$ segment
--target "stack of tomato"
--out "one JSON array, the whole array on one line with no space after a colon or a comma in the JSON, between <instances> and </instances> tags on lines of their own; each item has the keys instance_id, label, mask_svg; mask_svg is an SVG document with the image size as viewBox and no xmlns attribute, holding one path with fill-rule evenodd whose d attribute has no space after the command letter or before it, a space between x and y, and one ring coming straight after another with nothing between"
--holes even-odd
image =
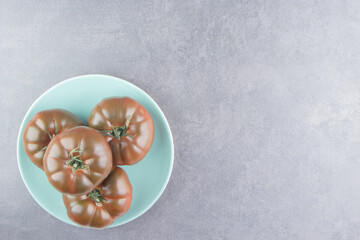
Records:
<instances>
[{"instance_id":1,"label":"stack of tomato","mask_svg":"<svg viewBox=\"0 0 360 240\"><path fill-rule=\"evenodd\" d=\"M50 183L63 195L63 199L69 218L80 225L97 228L103 228L112 224L115 219L120 217L129 210L132 198L132 186L125 171L118 165L132 165L142 160L151 148L154 136L154 126L152 118L145 108L134 100L127 97L123 98L112 98L104 99L94 107L88 119L88 126L79 118L66 110L54 109L39 112L27 123L23 135L24 148L31 161L44 171Z\"/></svg>"}]
</instances>

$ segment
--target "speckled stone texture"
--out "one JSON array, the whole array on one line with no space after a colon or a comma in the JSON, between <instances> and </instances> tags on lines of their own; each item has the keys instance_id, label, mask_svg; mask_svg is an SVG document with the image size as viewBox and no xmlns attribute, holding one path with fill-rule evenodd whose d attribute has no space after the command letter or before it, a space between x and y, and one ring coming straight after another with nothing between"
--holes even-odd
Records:
<instances>
[{"instance_id":1,"label":"speckled stone texture","mask_svg":"<svg viewBox=\"0 0 360 240\"><path fill-rule=\"evenodd\" d=\"M268 240L291 239L360 239L360 0L338 1L167 1L40 1L0 0L0 120L1 125L0 150L0 183L1 187L0 216L0 238L36 240L49 239L85 239L89 240L126 239L264 239ZM157 203L143 216L123 226L102 231L88 230L74 227L61 222L44 211L32 198L23 183L17 167L16 152L16 138L21 121L32 102L48 88L67 78L87 73L103 73L123 78L146 90L158 103L167 117L174 136L175 158L173 173L167 189Z\"/></svg>"}]
</instances>

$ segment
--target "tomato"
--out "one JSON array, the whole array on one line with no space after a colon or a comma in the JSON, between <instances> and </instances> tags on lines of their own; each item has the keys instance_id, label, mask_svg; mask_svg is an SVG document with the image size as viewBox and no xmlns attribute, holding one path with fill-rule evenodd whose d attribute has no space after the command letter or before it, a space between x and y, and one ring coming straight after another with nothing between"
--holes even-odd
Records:
<instances>
[{"instance_id":1,"label":"tomato","mask_svg":"<svg viewBox=\"0 0 360 240\"><path fill-rule=\"evenodd\" d=\"M25 152L33 163L39 168L43 169L43 157L45 153L47 147L52 138L57 134L76 126L84 125L81 119L69 112L65 110L61 109L53 109L36 113L33 118L29 121L25 127L22 137L24 145Z\"/></svg>"},{"instance_id":2,"label":"tomato","mask_svg":"<svg viewBox=\"0 0 360 240\"><path fill-rule=\"evenodd\" d=\"M150 149L152 145L154 137L154 126L152 118L145 108L136 101L127 97L122 98L113 98L105 99L95 106L90 115L88 120L89 126L100 131L107 139L111 148L115 165L132 165L143 159Z\"/></svg>"},{"instance_id":3,"label":"tomato","mask_svg":"<svg viewBox=\"0 0 360 240\"><path fill-rule=\"evenodd\" d=\"M84 126L79 126L66 131L54 137L48 146L44 158L44 169L50 183L59 191L64 194L71 194L80 195L88 193L94 190L109 174L113 165L111 150L107 142L102 135L95 130Z\"/></svg>"},{"instance_id":4,"label":"tomato","mask_svg":"<svg viewBox=\"0 0 360 240\"><path fill-rule=\"evenodd\" d=\"M63 195L63 199L69 218L80 225L97 228L103 228L112 224L115 219L120 217L129 210L132 198L132 186L125 171L119 167L115 167L105 181L89 194L79 196L67 195Z\"/></svg>"}]
</instances>

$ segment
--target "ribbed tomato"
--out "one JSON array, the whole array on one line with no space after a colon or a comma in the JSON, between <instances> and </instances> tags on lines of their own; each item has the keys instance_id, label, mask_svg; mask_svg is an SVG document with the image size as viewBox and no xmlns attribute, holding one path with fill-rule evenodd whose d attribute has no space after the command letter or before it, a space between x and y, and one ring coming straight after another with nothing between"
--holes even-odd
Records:
<instances>
[{"instance_id":1,"label":"ribbed tomato","mask_svg":"<svg viewBox=\"0 0 360 240\"><path fill-rule=\"evenodd\" d=\"M63 195L63 199L69 218L73 221L81 225L96 228L103 228L112 224L115 219L120 217L129 210L132 198L132 186L125 171L119 167L115 167L103 183L90 193L82 196Z\"/></svg>"},{"instance_id":2,"label":"ribbed tomato","mask_svg":"<svg viewBox=\"0 0 360 240\"><path fill-rule=\"evenodd\" d=\"M59 191L64 194L70 194L79 195L86 194L94 190L109 174L113 165L111 150L107 142L102 135L95 130L84 126L83 126L73 128L55 136L49 144L44 157L44 169L50 183Z\"/></svg>"},{"instance_id":3,"label":"ribbed tomato","mask_svg":"<svg viewBox=\"0 0 360 240\"><path fill-rule=\"evenodd\" d=\"M153 121L150 115L143 106L136 101L128 97L120 98L113 98L105 99L95 106L90 115L88 120L89 126L98 130L107 138L112 151L114 162L117 165L132 165L143 159L150 149L152 145L154 137L154 126Z\"/></svg>"},{"instance_id":4,"label":"ribbed tomato","mask_svg":"<svg viewBox=\"0 0 360 240\"><path fill-rule=\"evenodd\" d=\"M40 168L43 169L43 157L45 153L47 147L52 138L57 134L76 126L84 125L81 119L69 112L65 110L61 109L52 109L50 110L42 111L35 114L33 118L29 121L25 127L22 137L25 151L28 156L33 163Z\"/></svg>"}]
</instances>

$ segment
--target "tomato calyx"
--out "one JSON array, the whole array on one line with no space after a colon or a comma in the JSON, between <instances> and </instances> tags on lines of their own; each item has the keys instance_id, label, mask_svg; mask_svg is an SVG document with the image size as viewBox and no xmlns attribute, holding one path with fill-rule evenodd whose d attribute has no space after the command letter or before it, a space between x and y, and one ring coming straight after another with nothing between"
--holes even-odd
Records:
<instances>
[{"instance_id":1,"label":"tomato calyx","mask_svg":"<svg viewBox=\"0 0 360 240\"><path fill-rule=\"evenodd\" d=\"M81 158L80 159L82 153L79 149L79 146L70 151L69 156L69 160L66 161L65 164L71 167L72 167L73 174L76 175L75 172L76 171L80 169L85 169L89 171L89 176L90 174L90 172L89 165L86 165Z\"/></svg>"},{"instance_id":2,"label":"tomato calyx","mask_svg":"<svg viewBox=\"0 0 360 240\"><path fill-rule=\"evenodd\" d=\"M49 137L50 139L50 142L55 136L56 135L58 134L58 129L56 121L54 120L55 129L55 133L51 135L48 131L47 133ZM44 151L47 149L48 145L47 145L43 147L39 152Z\"/></svg>"},{"instance_id":3,"label":"tomato calyx","mask_svg":"<svg viewBox=\"0 0 360 240\"><path fill-rule=\"evenodd\" d=\"M92 199L95 203L98 206L102 206L102 201L106 201L108 200L104 199L102 195L98 189L96 189L94 190L88 194L88 197Z\"/></svg>"},{"instance_id":4,"label":"tomato calyx","mask_svg":"<svg viewBox=\"0 0 360 240\"><path fill-rule=\"evenodd\" d=\"M129 127L130 122L132 117L128 117L126 121L124 126L121 126L115 127L111 130L105 130L100 132L102 135L107 136L108 136L119 139L119 141L122 137L126 136L132 138L133 138L137 135L131 136L126 133Z\"/></svg>"}]
</instances>

